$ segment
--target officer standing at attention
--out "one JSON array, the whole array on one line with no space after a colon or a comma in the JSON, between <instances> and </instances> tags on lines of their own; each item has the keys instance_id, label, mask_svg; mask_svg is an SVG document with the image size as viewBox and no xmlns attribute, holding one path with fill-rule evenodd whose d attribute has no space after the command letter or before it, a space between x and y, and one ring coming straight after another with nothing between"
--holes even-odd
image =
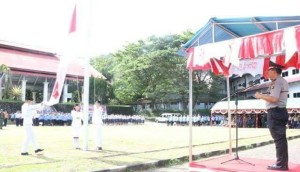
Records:
<instances>
[{"instance_id":1,"label":"officer standing at attention","mask_svg":"<svg viewBox=\"0 0 300 172\"><path fill-rule=\"evenodd\" d=\"M33 124L33 120L34 110L36 110L42 107L43 105L42 103L34 105L32 105L33 98L27 98L21 108L22 114L24 120L23 122L23 126L25 130L25 138L22 146L21 155L29 155L28 151L28 147L30 142L32 143L35 150L35 153L38 153L43 151L43 149L39 149L36 142L32 124Z\"/></svg>"},{"instance_id":2,"label":"officer standing at attention","mask_svg":"<svg viewBox=\"0 0 300 172\"><path fill-rule=\"evenodd\" d=\"M75 108L71 111L72 121L72 125L71 123L72 129L72 131L73 141L75 149L80 149L79 143L79 139L81 130L82 123L81 121L83 117L83 113L81 112L79 104L77 104L73 107Z\"/></svg>"},{"instance_id":3,"label":"officer standing at attention","mask_svg":"<svg viewBox=\"0 0 300 172\"><path fill-rule=\"evenodd\" d=\"M272 137L274 140L276 148L276 154L277 160L275 164L267 167L267 169L272 170L288 171L288 146L286 136L286 127L288 120L288 113L286 107L288 95L288 84L286 80L281 77L281 74L283 66L280 66L270 61L270 66L267 72L268 77L270 78L271 82L269 86L268 94L256 93L254 98L266 100L267 115L267 119L268 127Z\"/></svg>"},{"instance_id":4,"label":"officer standing at attention","mask_svg":"<svg viewBox=\"0 0 300 172\"><path fill-rule=\"evenodd\" d=\"M96 101L94 106L94 110L92 118L92 122L94 125L96 131L95 134L96 134L95 137L96 146L98 150L102 150L102 125L103 123L102 118L104 114L103 108L101 107L101 103L100 101Z\"/></svg>"}]
</instances>

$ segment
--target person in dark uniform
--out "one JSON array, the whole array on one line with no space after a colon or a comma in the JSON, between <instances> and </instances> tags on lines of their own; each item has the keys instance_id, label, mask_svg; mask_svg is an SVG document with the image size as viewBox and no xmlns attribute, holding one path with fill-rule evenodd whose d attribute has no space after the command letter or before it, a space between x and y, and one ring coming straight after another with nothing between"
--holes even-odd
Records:
<instances>
[{"instance_id":1,"label":"person in dark uniform","mask_svg":"<svg viewBox=\"0 0 300 172\"><path fill-rule=\"evenodd\" d=\"M267 74L271 81L268 94L256 93L255 96L258 99L262 99L266 101L267 115L267 121L268 127L272 137L274 140L276 148L276 154L277 160L275 164L267 167L267 169L272 170L288 171L288 146L286 136L286 127L288 120L288 113L286 107L288 95L288 84L286 80L281 77L281 73L283 67L271 62Z\"/></svg>"}]
</instances>

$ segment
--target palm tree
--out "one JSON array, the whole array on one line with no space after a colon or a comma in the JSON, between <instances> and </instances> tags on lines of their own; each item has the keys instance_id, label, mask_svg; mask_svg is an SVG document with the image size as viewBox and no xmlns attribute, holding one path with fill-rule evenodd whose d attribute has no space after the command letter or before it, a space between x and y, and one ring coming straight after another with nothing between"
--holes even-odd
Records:
<instances>
[{"instance_id":1,"label":"palm tree","mask_svg":"<svg viewBox=\"0 0 300 172\"><path fill-rule=\"evenodd\" d=\"M2 75L6 73L10 70L9 67L4 64L1 64L0 67L0 77L2 77Z\"/></svg>"},{"instance_id":2,"label":"palm tree","mask_svg":"<svg viewBox=\"0 0 300 172\"><path fill-rule=\"evenodd\" d=\"M5 81L4 86L5 84L4 92L4 96L2 96L2 81L4 76L9 73L10 70L9 67L4 64L1 64L0 67L0 99L2 99L2 97L8 98L9 94L7 93L9 92L8 85L8 81L6 78Z\"/></svg>"},{"instance_id":3,"label":"palm tree","mask_svg":"<svg viewBox=\"0 0 300 172\"><path fill-rule=\"evenodd\" d=\"M22 88L20 86L16 86L16 85L12 87L10 91L10 95L12 99L16 100L20 100L22 93Z\"/></svg>"}]
</instances>

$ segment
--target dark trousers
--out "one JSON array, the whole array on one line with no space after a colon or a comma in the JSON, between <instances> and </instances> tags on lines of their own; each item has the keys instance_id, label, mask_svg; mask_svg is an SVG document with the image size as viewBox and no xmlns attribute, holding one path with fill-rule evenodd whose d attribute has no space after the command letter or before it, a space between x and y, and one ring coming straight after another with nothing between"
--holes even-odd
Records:
<instances>
[{"instance_id":1,"label":"dark trousers","mask_svg":"<svg viewBox=\"0 0 300 172\"><path fill-rule=\"evenodd\" d=\"M34 126L39 126L39 118L34 118L33 122Z\"/></svg>"},{"instance_id":2,"label":"dark trousers","mask_svg":"<svg viewBox=\"0 0 300 172\"><path fill-rule=\"evenodd\" d=\"M286 108L273 108L268 110L268 117L267 115L268 121L268 125L271 135L274 140L276 148L276 155L277 159L276 163L277 165L284 166L288 165L288 146L286 136L286 125L288 121L288 113Z\"/></svg>"},{"instance_id":3,"label":"dark trousers","mask_svg":"<svg viewBox=\"0 0 300 172\"><path fill-rule=\"evenodd\" d=\"M6 126L7 124L7 119L5 118L3 122L3 126Z\"/></svg>"},{"instance_id":4,"label":"dark trousers","mask_svg":"<svg viewBox=\"0 0 300 172\"><path fill-rule=\"evenodd\" d=\"M16 126L22 125L21 124L21 119L20 118L16 118Z\"/></svg>"}]
</instances>

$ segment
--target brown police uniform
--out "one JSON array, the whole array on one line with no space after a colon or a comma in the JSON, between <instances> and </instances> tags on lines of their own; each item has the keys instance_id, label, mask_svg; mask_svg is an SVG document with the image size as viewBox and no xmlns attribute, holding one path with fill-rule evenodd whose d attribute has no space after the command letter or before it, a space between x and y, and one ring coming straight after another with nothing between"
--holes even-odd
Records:
<instances>
[{"instance_id":1,"label":"brown police uniform","mask_svg":"<svg viewBox=\"0 0 300 172\"><path fill-rule=\"evenodd\" d=\"M279 99L279 101L275 103L266 102L266 106L268 114L267 115L267 119L268 127L272 137L274 140L276 148L276 154L277 160L276 164L280 166L288 166L288 148L286 136L286 125L288 121L288 113L286 108L288 93L288 85L287 81L280 76L278 76L275 80L271 82L269 86L269 90L270 96L275 97Z\"/></svg>"}]
</instances>

